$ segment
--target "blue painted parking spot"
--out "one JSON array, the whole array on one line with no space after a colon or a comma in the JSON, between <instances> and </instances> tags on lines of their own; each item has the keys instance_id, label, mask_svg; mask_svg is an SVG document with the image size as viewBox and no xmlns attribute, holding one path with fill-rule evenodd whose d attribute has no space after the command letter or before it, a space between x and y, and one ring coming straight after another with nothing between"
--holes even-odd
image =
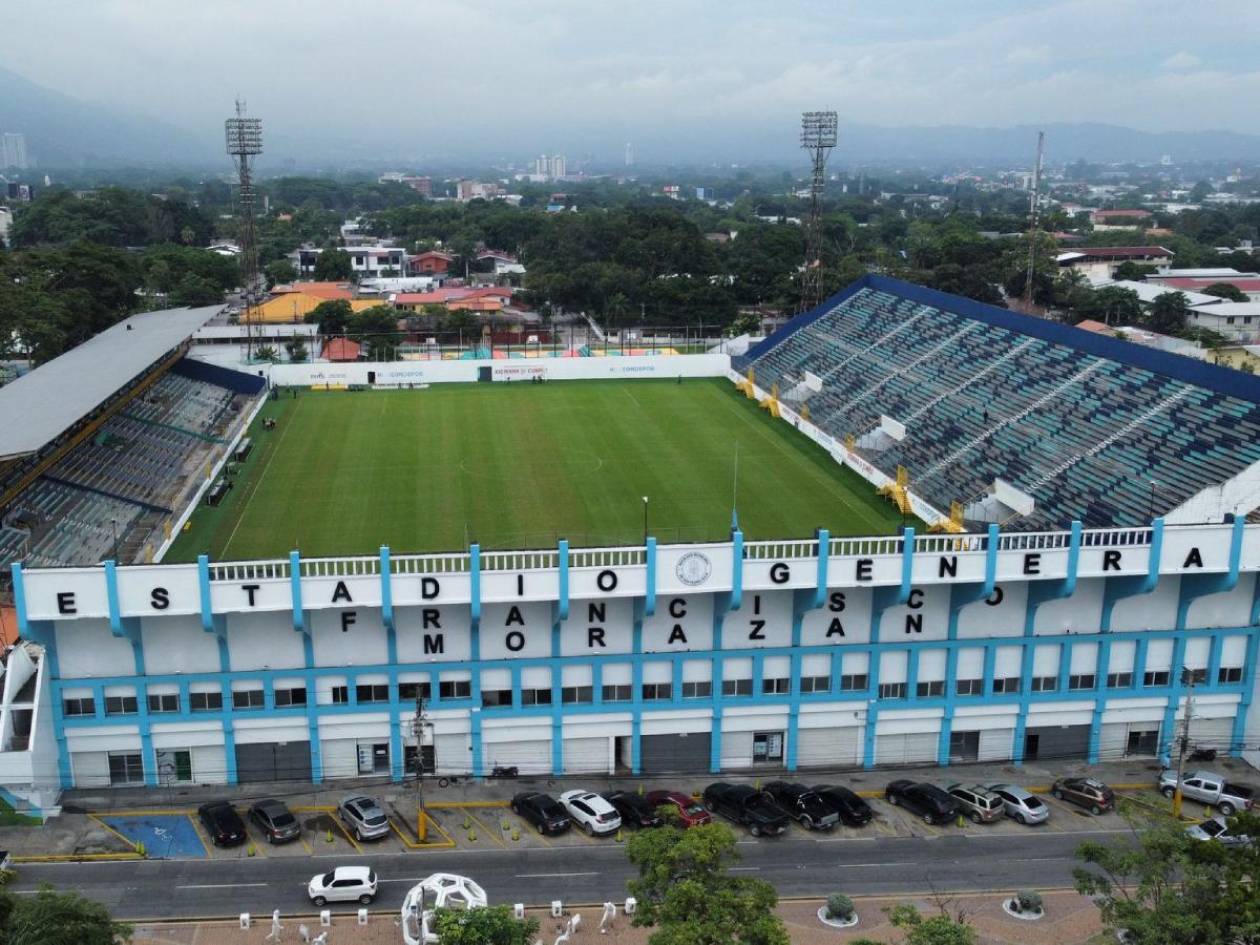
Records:
<instances>
[{"instance_id":1,"label":"blue painted parking spot","mask_svg":"<svg viewBox=\"0 0 1260 945\"><path fill-rule=\"evenodd\" d=\"M207 854L205 847L189 817L185 815L156 815L107 816L100 818L103 822L135 843L142 843L149 858L205 858Z\"/></svg>"}]
</instances>

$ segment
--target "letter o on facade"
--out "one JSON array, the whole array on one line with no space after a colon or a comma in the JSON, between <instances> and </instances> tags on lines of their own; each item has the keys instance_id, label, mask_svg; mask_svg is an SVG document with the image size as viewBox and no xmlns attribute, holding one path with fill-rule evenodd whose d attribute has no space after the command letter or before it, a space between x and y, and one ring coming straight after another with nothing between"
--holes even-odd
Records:
<instances>
[{"instance_id":1,"label":"letter o on facade","mask_svg":"<svg viewBox=\"0 0 1260 945\"><path fill-rule=\"evenodd\" d=\"M597 575L596 580L597 587L602 591L609 592L615 589L618 584L618 578L615 572L606 569L602 571Z\"/></svg>"},{"instance_id":2,"label":"letter o on facade","mask_svg":"<svg viewBox=\"0 0 1260 945\"><path fill-rule=\"evenodd\" d=\"M524 634L520 631L514 630L507 633L504 639L506 649L512 652L520 652L525 646L526 641Z\"/></svg>"}]
</instances>

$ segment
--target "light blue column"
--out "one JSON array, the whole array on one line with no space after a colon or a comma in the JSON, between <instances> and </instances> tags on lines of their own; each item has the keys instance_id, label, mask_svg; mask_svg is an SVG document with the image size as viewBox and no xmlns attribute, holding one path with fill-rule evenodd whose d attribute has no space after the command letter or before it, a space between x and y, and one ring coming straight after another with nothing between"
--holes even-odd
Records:
<instances>
[{"instance_id":1,"label":"light blue column","mask_svg":"<svg viewBox=\"0 0 1260 945\"><path fill-rule=\"evenodd\" d=\"M938 741L938 765L947 766L950 761L950 744L957 691L956 679L957 671L958 648L952 646L947 650L944 689L944 698L945 702Z\"/></svg>"},{"instance_id":2,"label":"light blue column","mask_svg":"<svg viewBox=\"0 0 1260 945\"><path fill-rule=\"evenodd\" d=\"M912 587L915 538L915 531L913 527L904 527L903 534L902 571L900 588L897 603L904 604L908 601Z\"/></svg>"},{"instance_id":3,"label":"light blue column","mask_svg":"<svg viewBox=\"0 0 1260 945\"><path fill-rule=\"evenodd\" d=\"M648 537L645 544L645 590L643 616L651 616L655 614L656 592L657 543L655 537Z\"/></svg>"},{"instance_id":4,"label":"light blue column","mask_svg":"<svg viewBox=\"0 0 1260 945\"><path fill-rule=\"evenodd\" d=\"M1249 634L1244 668L1244 686L1235 717L1231 737L1230 754L1236 757L1241 757L1245 738L1247 717L1257 685L1257 660L1260 656L1260 634L1253 632ZM1260 580L1256 583L1260 586Z\"/></svg>"},{"instance_id":5,"label":"light blue column","mask_svg":"<svg viewBox=\"0 0 1260 945\"><path fill-rule=\"evenodd\" d=\"M300 632L305 631L305 622L301 578L301 561L299 551L295 550L290 552L290 580L294 629Z\"/></svg>"}]
</instances>

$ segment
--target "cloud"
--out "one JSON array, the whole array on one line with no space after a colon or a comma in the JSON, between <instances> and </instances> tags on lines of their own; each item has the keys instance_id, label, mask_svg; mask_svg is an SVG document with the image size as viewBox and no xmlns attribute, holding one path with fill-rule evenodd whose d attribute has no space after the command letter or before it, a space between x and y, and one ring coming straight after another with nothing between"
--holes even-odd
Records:
<instances>
[{"instance_id":1,"label":"cloud","mask_svg":"<svg viewBox=\"0 0 1260 945\"><path fill-rule=\"evenodd\" d=\"M1005 57L1007 62L1015 65L1038 64L1048 63L1051 59L1051 50L1049 46L1042 45L1034 47L1022 46L1011 50Z\"/></svg>"},{"instance_id":2,"label":"cloud","mask_svg":"<svg viewBox=\"0 0 1260 945\"><path fill-rule=\"evenodd\" d=\"M1199 57L1183 50L1176 53L1168 57L1164 60L1162 65L1166 70L1175 71L1183 71L1195 69L1202 63Z\"/></svg>"}]
</instances>

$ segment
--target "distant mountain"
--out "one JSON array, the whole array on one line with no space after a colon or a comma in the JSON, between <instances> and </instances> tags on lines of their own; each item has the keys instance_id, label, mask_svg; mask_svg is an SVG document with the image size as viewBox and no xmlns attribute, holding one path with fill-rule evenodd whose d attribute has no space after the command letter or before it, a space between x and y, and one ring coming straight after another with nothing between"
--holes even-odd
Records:
<instances>
[{"instance_id":1,"label":"distant mountain","mask_svg":"<svg viewBox=\"0 0 1260 945\"><path fill-rule=\"evenodd\" d=\"M177 127L111 106L89 103L34 83L11 71L0 67L0 130L25 133L28 153L41 167L98 166L121 164L157 165L193 163L202 164L215 156L208 138L201 138Z\"/></svg>"}]
</instances>

